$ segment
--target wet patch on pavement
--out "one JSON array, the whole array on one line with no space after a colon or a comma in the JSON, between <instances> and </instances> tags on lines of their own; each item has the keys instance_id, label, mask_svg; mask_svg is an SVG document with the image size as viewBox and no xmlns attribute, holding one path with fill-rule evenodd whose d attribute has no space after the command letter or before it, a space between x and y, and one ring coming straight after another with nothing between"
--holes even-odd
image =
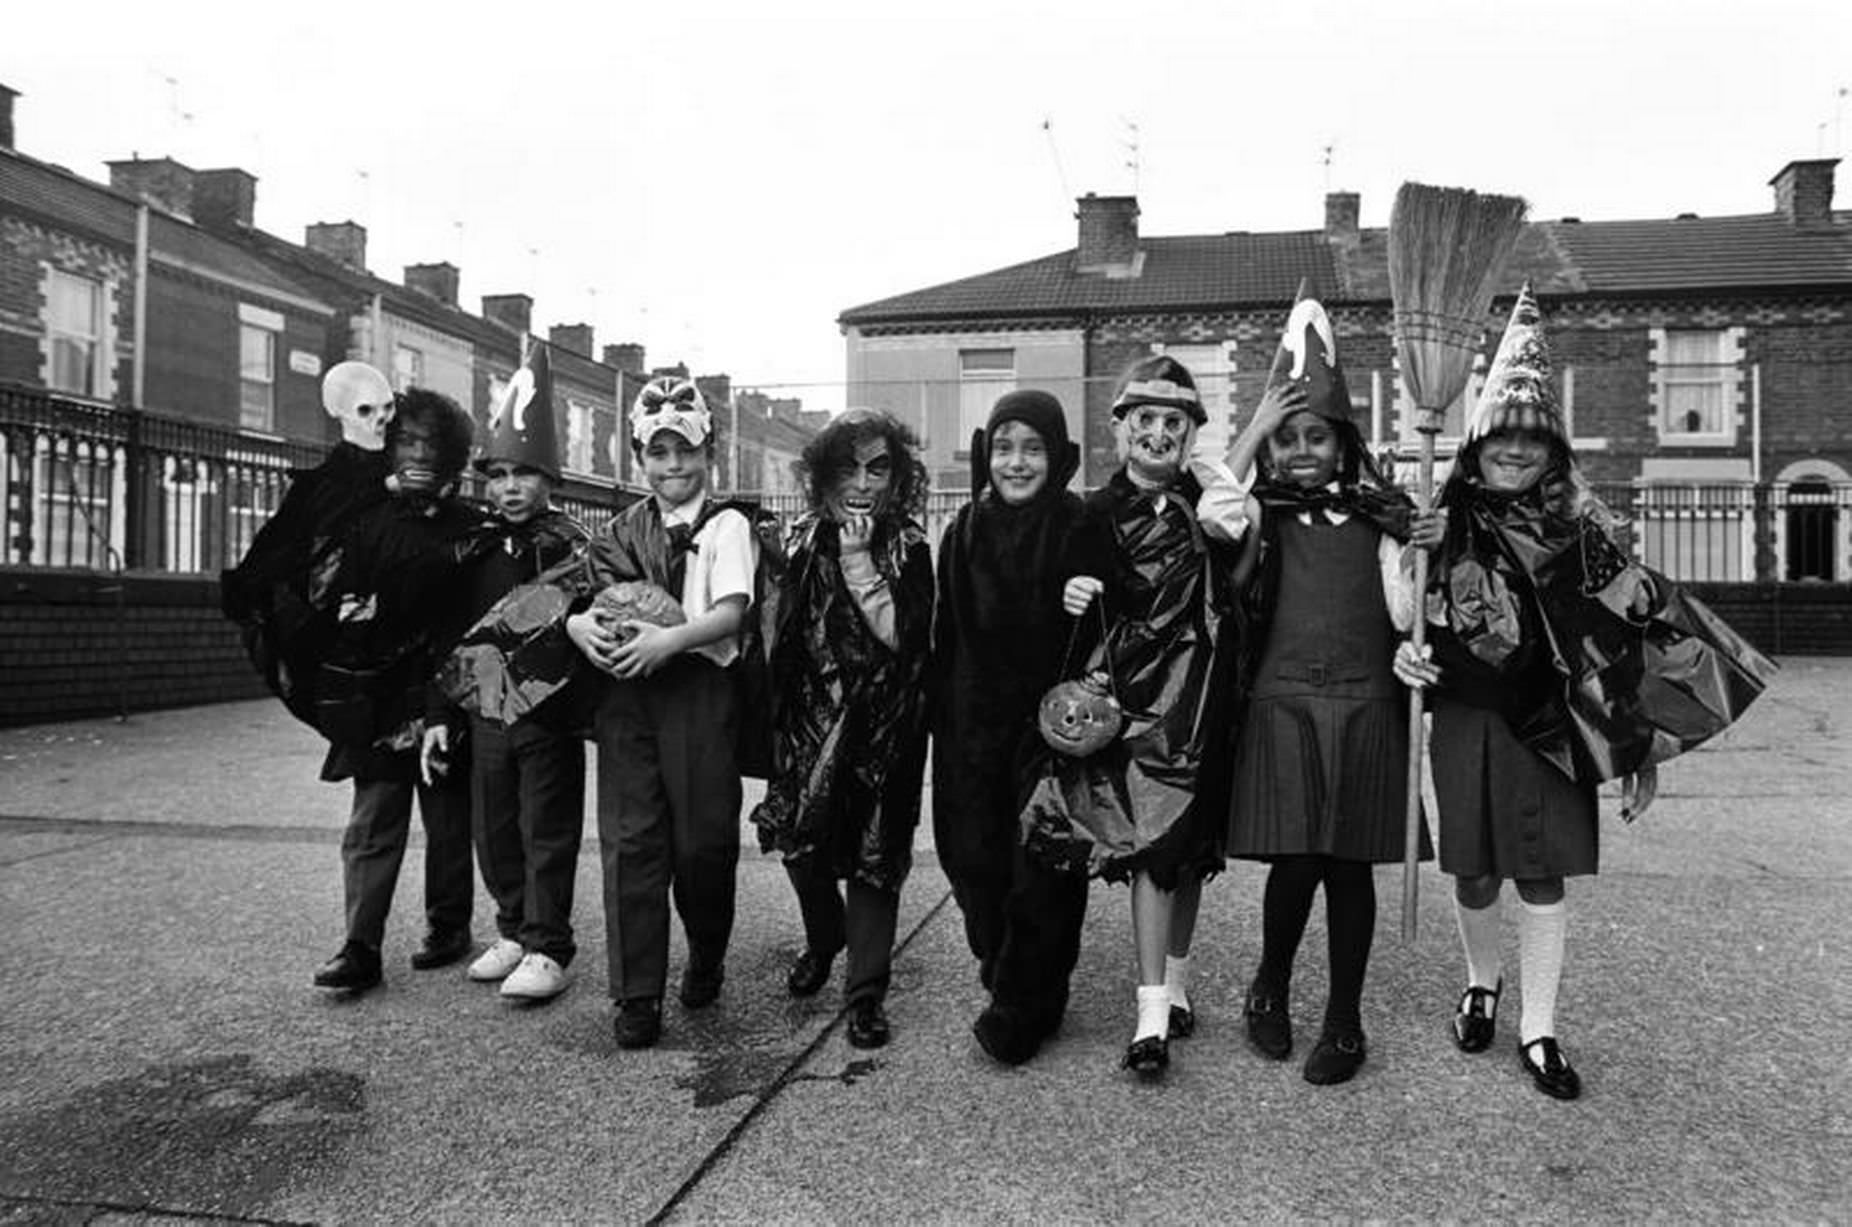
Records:
<instances>
[{"instance_id":1,"label":"wet patch on pavement","mask_svg":"<svg viewBox=\"0 0 1852 1227\"><path fill-rule=\"evenodd\" d=\"M365 1082L352 1073L321 1067L280 1075L262 1072L247 1054L151 1067L133 1076L81 1089L58 1105L0 1116L0 1179L13 1191L51 1199L222 1215L255 1213L283 1188L314 1178L317 1169L332 1165L365 1122Z\"/></svg>"},{"instance_id":2,"label":"wet patch on pavement","mask_svg":"<svg viewBox=\"0 0 1852 1227\"><path fill-rule=\"evenodd\" d=\"M675 1080L677 1088L692 1092L694 1107L699 1108L715 1107L741 1097L754 1097L768 1092L796 1058L796 1054L788 1051L771 1051L749 1048L696 1048L692 1053L695 1064L693 1071Z\"/></svg>"}]
</instances>

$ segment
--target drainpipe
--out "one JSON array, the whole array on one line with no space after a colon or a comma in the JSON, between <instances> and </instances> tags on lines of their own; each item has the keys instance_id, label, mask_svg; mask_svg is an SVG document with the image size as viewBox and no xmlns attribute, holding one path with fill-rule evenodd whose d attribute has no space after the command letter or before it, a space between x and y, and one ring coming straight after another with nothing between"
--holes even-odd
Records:
<instances>
[{"instance_id":1,"label":"drainpipe","mask_svg":"<svg viewBox=\"0 0 1852 1227\"><path fill-rule=\"evenodd\" d=\"M132 377L131 407L139 411L145 404L145 394L147 319L147 284L149 261L149 208L145 201L138 206L136 224L133 307L134 317L133 343L135 352Z\"/></svg>"},{"instance_id":2,"label":"drainpipe","mask_svg":"<svg viewBox=\"0 0 1852 1227\"><path fill-rule=\"evenodd\" d=\"M383 295L377 292L372 295L369 313L371 334L370 341L371 361L375 368L383 372L390 372L389 356L385 352L383 326ZM389 382L391 377L388 373Z\"/></svg>"},{"instance_id":3,"label":"drainpipe","mask_svg":"<svg viewBox=\"0 0 1852 1227\"><path fill-rule=\"evenodd\" d=\"M1762 479L1762 399L1760 362L1752 365L1751 374L1752 476L1752 481L1759 485Z\"/></svg>"}]
</instances>

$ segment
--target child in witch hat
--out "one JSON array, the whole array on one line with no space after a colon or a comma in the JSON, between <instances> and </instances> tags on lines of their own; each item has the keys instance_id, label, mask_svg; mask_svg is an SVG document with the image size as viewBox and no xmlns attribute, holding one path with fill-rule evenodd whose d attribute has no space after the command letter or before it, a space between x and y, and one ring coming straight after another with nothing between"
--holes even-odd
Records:
<instances>
[{"instance_id":1,"label":"child in witch hat","mask_svg":"<svg viewBox=\"0 0 1852 1227\"><path fill-rule=\"evenodd\" d=\"M1187 996L1189 954L1203 877L1221 867L1220 830L1225 801L1205 787L1216 771L1217 675L1231 563L1235 505L1226 498L1234 483L1220 465L1191 459L1196 432L1208 419L1192 375L1172 357L1158 355L1135 361L1120 378L1112 407L1121 468L1085 500L1064 561L1063 609L1082 623L1085 669L1107 673L1125 719L1117 740L1084 757L1052 756L1030 790L1022 816L1030 854L1064 867L1131 884L1138 975L1136 1028L1121 1064L1142 1075L1158 1075L1169 1065L1169 1037L1190 1035L1196 1020Z\"/></svg>"},{"instance_id":2,"label":"child in witch hat","mask_svg":"<svg viewBox=\"0 0 1852 1227\"><path fill-rule=\"evenodd\" d=\"M1318 887L1325 893L1331 981L1320 1038L1302 1070L1306 1081L1324 1085L1349 1080L1366 1058L1360 1001L1376 918L1373 864L1401 860L1404 844L1404 791L1408 749L1407 704L1390 668L1398 635L1412 620L1413 596L1406 549L1439 543L1440 516L1421 514L1378 474L1355 425L1329 318L1317 300L1301 297L1289 315L1267 395L1229 452L1229 467L1239 476L1259 468L1247 504L1242 579L1243 638L1239 685L1243 695L1228 823L1228 854L1270 863L1263 901L1263 953L1243 1010L1250 1039L1264 1055L1283 1061L1293 1048L1288 996L1293 963Z\"/></svg>"},{"instance_id":3,"label":"child in witch hat","mask_svg":"<svg viewBox=\"0 0 1852 1227\"><path fill-rule=\"evenodd\" d=\"M1017 1065L1031 1058L1064 1016L1088 898L1086 875L1058 872L1025 855L1018 825L1020 760L1043 692L1057 681L1068 628L1060 606L1062 551L1080 511L1080 498L1067 488L1079 462L1060 401L1045 391L1024 388L1001 397L972 441L973 497L946 530L940 547L932 673L937 685L933 724L933 812L936 850L964 917L966 936L991 1002L973 1024L979 1043L996 1061Z\"/></svg>"},{"instance_id":4,"label":"child in witch hat","mask_svg":"<svg viewBox=\"0 0 1852 1227\"><path fill-rule=\"evenodd\" d=\"M555 701L507 724L481 704L466 715L441 704L429 712L421 765L427 779L446 769L454 722L467 718L472 831L480 873L496 905L497 940L468 967L470 980L499 983L502 997L530 1001L550 1000L568 986L567 970L576 952L570 916L583 823L584 752L581 738L563 717L564 703ZM584 527L550 504L560 470L548 345L536 341L491 413L488 437L473 465L484 478L493 519L481 532L471 553L463 613L473 624L516 587L585 552L590 538Z\"/></svg>"},{"instance_id":5,"label":"child in witch hat","mask_svg":"<svg viewBox=\"0 0 1852 1227\"><path fill-rule=\"evenodd\" d=\"M1455 904L1469 978L1453 1020L1453 1039L1462 1052L1481 1052L1492 1044L1501 992L1499 899L1504 879L1514 880L1519 898L1520 1062L1538 1089L1553 1098L1575 1099L1582 1084L1557 1039L1555 1006L1566 946L1565 878L1598 871L1597 784L1622 777L1623 819L1643 814L1655 791L1656 765L1726 727L1762 690L1774 667L1676 585L1630 560L1608 535L1613 520L1581 479L1559 410L1537 303L1526 285L1519 296L1440 500L1448 521L1425 604L1432 634L1425 654L1401 644L1394 667L1405 684L1434 688L1431 758L1439 812L1441 868L1455 878ZM1719 698L1700 712L1680 687L1677 698L1658 700L1653 681L1668 665L1653 647L1676 642L1677 668L1717 679Z\"/></svg>"},{"instance_id":6,"label":"child in witch hat","mask_svg":"<svg viewBox=\"0 0 1852 1227\"><path fill-rule=\"evenodd\" d=\"M653 1047L661 1035L661 1001L667 981L671 892L687 938L687 960L678 993L690 1011L711 1005L721 992L735 906L742 783L735 745L741 716L735 672L745 620L754 598L758 541L746 512L712 497L707 487L715 448L712 416L698 388L688 380L664 375L645 384L630 409L631 448L653 493L625 509L594 542L586 567L593 591L623 581L648 581L679 603L684 620L672 626L631 619L619 624L596 607L583 608L566 622L569 635L591 664L608 676L597 684L595 731L598 748L598 829L602 852L610 992L617 1006L613 1032L620 1048Z\"/></svg>"}]
</instances>

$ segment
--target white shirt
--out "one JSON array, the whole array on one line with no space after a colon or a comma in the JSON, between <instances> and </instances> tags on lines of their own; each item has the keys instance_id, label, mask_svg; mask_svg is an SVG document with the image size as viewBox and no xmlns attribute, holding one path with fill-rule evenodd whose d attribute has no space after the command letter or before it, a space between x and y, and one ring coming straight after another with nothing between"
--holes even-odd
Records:
<instances>
[{"instance_id":1,"label":"white shirt","mask_svg":"<svg viewBox=\"0 0 1852 1227\"><path fill-rule=\"evenodd\" d=\"M680 597L684 612L690 621L712 610L722 600L731 596L745 596L749 609L754 598L754 580L760 544L746 516L732 508L717 513L701 528L694 539L695 551L687 558ZM738 634L689 650L723 667L733 664L740 652ZM661 510L663 526L694 524L708 501L705 493L678 508Z\"/></svg>"}]
</instances>

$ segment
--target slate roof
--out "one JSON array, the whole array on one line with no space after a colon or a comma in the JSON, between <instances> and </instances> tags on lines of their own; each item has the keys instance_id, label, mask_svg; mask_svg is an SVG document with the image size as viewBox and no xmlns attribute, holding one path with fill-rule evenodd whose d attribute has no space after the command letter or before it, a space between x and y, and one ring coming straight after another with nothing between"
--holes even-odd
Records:
<instances>
[{"instance_id":1,"label":"slate roof","mask_svg":"<svg viewBox=\"0 0 1852 1227\"><path fill-rule=\"evenodd\" d=\"M1140 238L1145 261L1139 277L1117 279L1076 271L1074 250L849 308L838 318L841 325L916 324L945 319L997 319L1274 306L1289 303L1302 276L1326 303L1388 304L1386 230L1364 229L1353 244L1332 241L1321 231ZM1540 295L1653 294L1722 290L1803 290L1813 287L1852 288L1852 212L1841 211L1832 228L1800 229L1778 213L1709 218L1589 222L1545 221L1528 224L1505 270L1502 293L1512 293L1528 278Z\"/></svg>"}]
</instances>

